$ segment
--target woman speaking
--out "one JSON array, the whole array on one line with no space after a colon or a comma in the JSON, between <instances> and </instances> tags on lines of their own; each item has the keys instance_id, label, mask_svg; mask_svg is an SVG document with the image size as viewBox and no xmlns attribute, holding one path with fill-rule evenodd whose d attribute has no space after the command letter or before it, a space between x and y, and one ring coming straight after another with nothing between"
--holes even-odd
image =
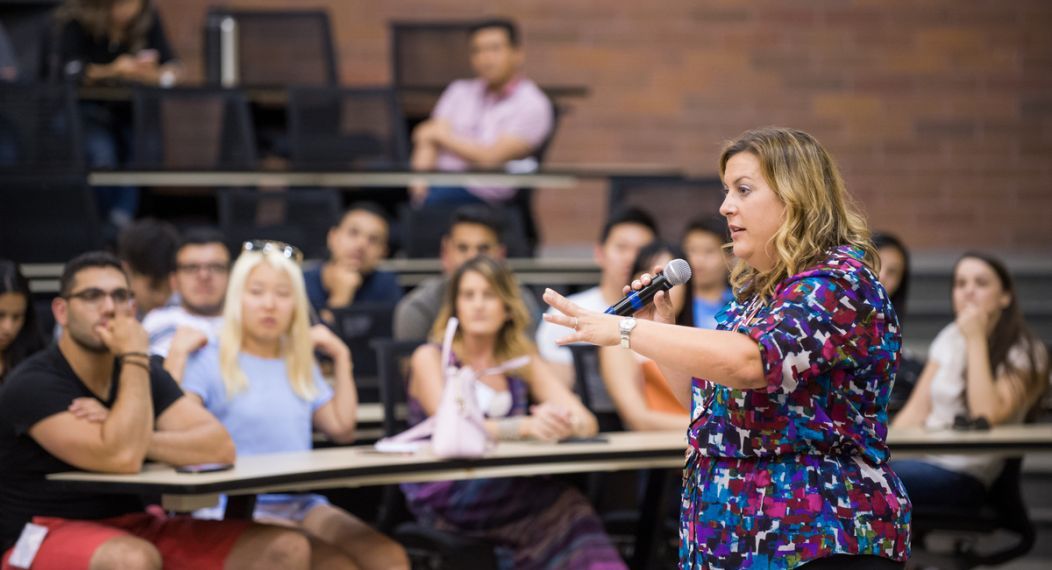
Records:
<instances>
[{"instance_id":1,"label":"woman speaking","mask_svg":"<svg viewBox=\"0 0 1052 570\"><path fill-rule=\"evenodd\" d=\"M691 409L680 524L682 568L901 568L909 553L910 502L899 479L887 465L887 405L898 362L901 339L897 317L875 274L878 262L864 218L855 208L831 157L814 138L800 130L765 128L746 132L723 149L719 170L727 194L719 211L726 217L738 262L731 275L735 298L719 317L716 331L676 326L669 296L659 292L652 306L629 318L584 310L549 289L544 299L559 311L544 318L574 330L558 343L584 342L604 346L620 345L657 361L676 395ZM651 281L646 274L630 285L637 290Z\"/></svg>"}]
</instances>

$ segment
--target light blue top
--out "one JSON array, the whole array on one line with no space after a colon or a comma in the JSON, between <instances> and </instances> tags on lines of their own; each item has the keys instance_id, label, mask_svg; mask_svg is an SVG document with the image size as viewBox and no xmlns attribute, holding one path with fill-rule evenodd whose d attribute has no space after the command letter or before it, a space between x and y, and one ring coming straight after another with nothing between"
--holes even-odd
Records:
<instances>
[{"instance_id":1,"label":"light blue top","mask_svg":"<svg viewBox=\"0 0 1052 570\"><path fill-rule=\"evenodd\" d=\"M243 353L239 354L239 364L248 379L247 387L232 398L228 397L220 374L218 344L211 343L190 357L185 369L183 383L184 390L200 396L206 408L217 417L229 432L236 446L238 455L248 455L311 450L312 446L312 414L333 397L333 390L323 379L317 366L312 367L316 395L311 401L304 400L294 392L287 374L285 359L261 358Z\"/></svg>"},{"instance_id":2,"label":"light blue top","mask_svg":"<svg viewBox=\"0 0 1052 570\"><path fill-rule=\"evenodd\" d=\"M714 303L700 297L695 296L693 299L693 307L694 327L705 329L715 329L717 324L716 315L721 312L728 303L734 299L732 289L727 288L719 300Z\"/></svg>"}]
</instances>

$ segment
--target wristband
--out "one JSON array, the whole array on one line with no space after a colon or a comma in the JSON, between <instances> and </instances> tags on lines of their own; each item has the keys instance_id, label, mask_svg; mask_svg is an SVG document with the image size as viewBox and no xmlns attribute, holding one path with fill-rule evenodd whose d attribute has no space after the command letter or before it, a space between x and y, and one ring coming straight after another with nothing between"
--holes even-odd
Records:
<instances>
[{"instance_id":1,"label":"wristband","mask_svg":"<svg viewBox=\"0 0 1052 570\"><path fill-rule=\"evenodd\" d=\"M498 420L498 439L508 441L513 441L523 439L522 435L520 433L520 427L523 418L519 417L511 417Z\"/></svg>"},{"instance_id":2,"label":"wristband","mask_svg":"<svg viewBox=\"0 0 1052 570\"><path fill-rule=\"evenodd\" d=\"M131 351L117 354L116 357L119 360L123 360L125 357L132 356L142 357L149 360L151 355L145 352L139 352Z\"/></svg>"},{"instance_id":3,"label":"wristband","mask_svg":"<svg viewBox=\"0 0 1052 570\"><path fill-rule=\"evenodd\" d=\"M145 362L136 360L123 360L122 358L121 362L122 368L127 365L137 366L143 368L149 375L150 369L149 363Z\"/></svg>"}]
</instances>

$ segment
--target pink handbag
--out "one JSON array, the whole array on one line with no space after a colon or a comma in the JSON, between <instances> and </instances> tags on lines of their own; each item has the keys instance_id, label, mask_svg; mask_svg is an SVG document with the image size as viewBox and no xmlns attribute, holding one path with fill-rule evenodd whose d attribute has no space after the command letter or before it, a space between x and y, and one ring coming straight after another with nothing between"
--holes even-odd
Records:
<instances>
[{"instance_id":1,"label":"pink handbag","mask_svg":"<svg viewBox=\"0 0 1052 570\"><path fill-rule=\"evenodd\" d=\"M496 444L487 434L484 423L485 417L478 403L475 384L480 376L468 366L458 368L452 365L452 344L459 321L454 317L449 320L446 327L442 349L445 382L439 405L434 415L421 423L397 435L382 439L375 444L376 450L384 452L396 452L415 451L425 446L425 438L430 437L431 449L435 456L445 458L474 458L481 457ZM528 355L510 360L496 367L483 371L482 375L497 374L526 365L529 360Z\"/></svg>"}]
</instances>

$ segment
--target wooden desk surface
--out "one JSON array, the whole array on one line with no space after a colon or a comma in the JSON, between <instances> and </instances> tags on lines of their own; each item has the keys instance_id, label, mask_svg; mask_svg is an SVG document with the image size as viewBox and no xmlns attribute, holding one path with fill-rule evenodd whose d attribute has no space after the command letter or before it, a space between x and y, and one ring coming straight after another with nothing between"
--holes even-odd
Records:
<instances>
[{"instance_id":1,"label":"wooden desk surface","mask_svg":"<svg viewBox=\"0 0 1052 570\"><path fill-rule=\"evenodd\" d=\"M677 468L682 466L686 444L685 433L677 432L632 433L628 432L602 434L606 441L553 444L529 442L502 442L486 457L470 460L438 459L428 454L381 454L366 446L333 448L304 452L242 457L232 471L206 474L178 474L171 467L155 464L147 465L141 474L121 475L74 472L49 475L49 479L64 487L102 492L162 494L166 508L184 511L214 504L217 494L226 493L235 495L414 482L652 468ZM1052 450L1052 424L1000 427L986 432L926 431L920 429L892 430L888 439L894 457L920 453L986 453L1001 451L1012 454Z\"/></svg>"}]
</instances>

